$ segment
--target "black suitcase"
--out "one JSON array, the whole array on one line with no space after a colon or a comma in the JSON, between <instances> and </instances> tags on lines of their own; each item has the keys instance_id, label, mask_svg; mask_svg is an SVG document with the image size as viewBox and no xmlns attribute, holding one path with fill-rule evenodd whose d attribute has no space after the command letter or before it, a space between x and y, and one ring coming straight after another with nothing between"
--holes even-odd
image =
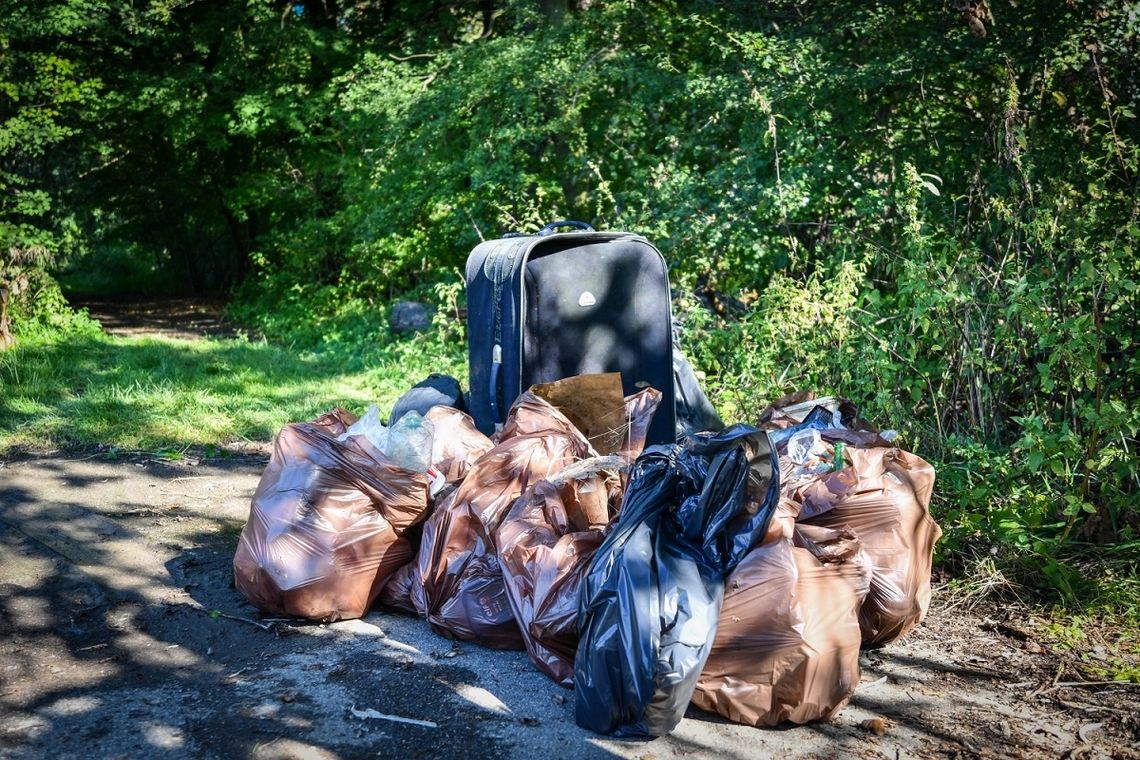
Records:
<instances>
[{"instance_id":1,"label":"black suitcase","mask_svg":"<svg viewBox=\"0 0 1140 760\"><path fill-rule=\"evenodd\" d=\"M651 385L663 394L649 431L647 443L674 443L676 433L671 301L667 267L661 253L642 236L624 232L599 232L584 223L560 221L549 224L533 236L511 236L482 243L471 252L466 265L470 383L469 411L480 430L489 435L505 420L508 409L521 392L532 385L589 373L620 371L626 396ZM576 228L571 232L557 232L566 227Z\"/></svg>"}]
</instances>

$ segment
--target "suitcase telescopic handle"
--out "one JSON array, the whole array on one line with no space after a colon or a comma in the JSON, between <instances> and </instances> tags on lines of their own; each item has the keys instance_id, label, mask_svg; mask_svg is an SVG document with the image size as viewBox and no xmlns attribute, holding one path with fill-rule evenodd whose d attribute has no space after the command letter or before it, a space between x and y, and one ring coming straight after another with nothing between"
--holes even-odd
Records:
<instances>
[{"instance_id":1,"label":"suitcase telescopic handle","mask_svg":"<svg viewBox=\"0 0 1140 760\"><path fill-rule=\"evenodd\" d=\"M552 234L562 227L569 227L588 232L594 232L595 228L584 222L572 220L558 220L547 224L537 232L537 236L547 236Z\"/></svg>"},{"instance_id":2,"label":"suitcase telescopic handle","mask_svg":"<svg viewBox=\"0 0 1140 760\"><path fill-rule=\"evenodd\" d=\"M490 370L489 397L489 403L493 422L498 423L502 422L500 415L498 403L499 390L502 359L502 349L500 344L496 343L493 347L492 354L492 362Z\"/></svg>"}]
</instances>

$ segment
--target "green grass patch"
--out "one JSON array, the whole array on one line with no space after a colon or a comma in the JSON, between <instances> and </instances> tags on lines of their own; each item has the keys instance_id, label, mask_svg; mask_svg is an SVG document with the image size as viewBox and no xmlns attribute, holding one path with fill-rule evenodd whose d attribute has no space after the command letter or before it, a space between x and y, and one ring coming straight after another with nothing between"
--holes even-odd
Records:
<instances>
[{"instance_id":1,"label":"green grass patch","mask_svg":"<svg viewBox=\"0 0 1140 760\"><path fill-rule=\"evenodd\" d=\"M447 347L430 337L418 336L357 352L301 351L244 339L196 340L115 337L95 332L58 335L34 334L26 336L14 349L0 355L0 456L16 452L104 445L118 449L178 452L192 446L215 447L238 441L266 441L287 422L310 419L338 404L358 413L374 402L385 412L402 392L434 370L460 376L463 371L462 345Z\"/></svg>"},{"instance_id":2,"label":"green grass patch","mask_svg":"<svg viewBox=\"0 0 1140 760\"><path fill-rule=\"evenodd\" d=\"M1059 608L1054 610L1043 627L1045 639L1053 649L1070 654L1074 665L1090 680L1140 682L1140 634L1134 618L1122 617L1113 608L1076 613L1066 609Z\"/></svg>"}]
</instances>

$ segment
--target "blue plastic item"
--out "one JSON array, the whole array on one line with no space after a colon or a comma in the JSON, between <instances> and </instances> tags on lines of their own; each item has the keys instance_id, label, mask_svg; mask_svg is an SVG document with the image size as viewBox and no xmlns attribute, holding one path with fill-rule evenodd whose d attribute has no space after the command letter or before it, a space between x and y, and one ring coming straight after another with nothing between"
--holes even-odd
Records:
<instances>
[{"instance_id":1,"label":"blue plastic item","mask_svg":"<svg viewBox=\"0 0 1140 760\"><path fill-rule=\"evenodd\" d=\"M683 716L715 637L726 576L765 533L778 499L778 468L766 432L739 424L717 435L701 434L681 445L649 448L634 465L618 524L596 553L582 586L578 623L580 637L575 662L576 719L579 725L599 733L621 736L660 736L672 730Z\"/></svg>"}]
</instances>

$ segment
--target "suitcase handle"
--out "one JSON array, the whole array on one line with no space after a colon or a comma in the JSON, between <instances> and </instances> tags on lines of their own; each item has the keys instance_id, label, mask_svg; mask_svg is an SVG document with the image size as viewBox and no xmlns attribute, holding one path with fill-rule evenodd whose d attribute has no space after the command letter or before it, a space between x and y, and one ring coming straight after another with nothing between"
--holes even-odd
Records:
<instances>
[{"instance_id":1,"label":"suitcase handle","mask_svg":"<svg viewBox=\"0 0 1140 760\"><path fill-rule=\"evenodd\" d=\"M547 224L537 232L537 236L547 236L553 234L558 228L565 227L570 227L578 229L582 231L591 232L596 231L594 227L584 222L571 220L558 220Z\"/></svg>"},{"instance_id":2,"label":"suitcase handle","mask_svg":"<svg viewBox=\"0 0 1140 760\"><path fill-rule=\"evenodd\" d=\"M492 353L492 363L490 368L489 401L493 423L498 423L502 422L499 411L498 401L500 382L500 374L502 362L502 352L501 345L497 343L493 346Z\"/></svg>"}]
</instances>

